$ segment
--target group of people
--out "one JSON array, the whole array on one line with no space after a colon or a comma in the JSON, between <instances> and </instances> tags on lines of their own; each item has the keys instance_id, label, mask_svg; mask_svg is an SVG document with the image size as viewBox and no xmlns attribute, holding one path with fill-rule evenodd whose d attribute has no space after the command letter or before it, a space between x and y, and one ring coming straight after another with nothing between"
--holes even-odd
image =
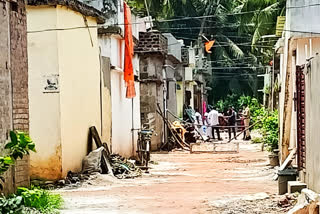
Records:
<instances>
[{"instance_id":1,"label":"group of people","mask_svg":"<svg viewBox=\"0 0 320 214\"><path fill-rule=\"evenodd\" d=\"M243 106L244 108L237 113L234 108L230 107L225 113L221 113L217 111L217 110L213 108L209 108L207 112L204 115L204 117L198 112L195 113L195 123L201 130L201 125L207 130L201 132L209 138L216 139L215 132L218 140L222 140L220 133L221 128L228 128L229 141L230 140L233 132L234 139L237 139L237 135L236 126L238 128L237 121L240 121L240 126L243 133L243 140L251 140L249 128L250 120L250 110L248 106Z\"/></svg>"}]
</instances>

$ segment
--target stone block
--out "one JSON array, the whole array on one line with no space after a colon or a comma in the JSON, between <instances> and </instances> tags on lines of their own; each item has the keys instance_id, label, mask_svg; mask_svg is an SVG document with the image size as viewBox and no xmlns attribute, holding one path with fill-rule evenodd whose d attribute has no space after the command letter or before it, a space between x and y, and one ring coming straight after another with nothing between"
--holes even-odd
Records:
<instances>
[{"instance_id":1,"label":"stone block","mask_svg":"<svg viewBox=\"0 0 320 214\"><path fill-rule=\"evenodd\" d=\"M297 192L301 193L302 189L307 188L307 184L303 183L299 181L288 181L288 193L293 193Z\"/></svg>"}]
</instances>

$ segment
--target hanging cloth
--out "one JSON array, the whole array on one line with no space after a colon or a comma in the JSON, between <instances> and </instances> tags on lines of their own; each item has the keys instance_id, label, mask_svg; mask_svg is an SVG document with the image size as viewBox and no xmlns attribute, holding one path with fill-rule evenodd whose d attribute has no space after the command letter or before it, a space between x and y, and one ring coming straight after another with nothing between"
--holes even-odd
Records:
<instances>
[{"instance_id":1,"label":"hanging cloth","mask_svg":"<svg viewBox=\"0 0 320 214\"><path fill-rule=\"evenodd\" d=\"M125 31L124 29L125 45L125 49L124 70L124 79L126 83L126 98L130 99L135 97L136 95L134 81L134 74L132 60L134 53L134 48L132 32L131 15L131 11L129 6L124 2L124 23Z\"/></svg>"}]
</instances>

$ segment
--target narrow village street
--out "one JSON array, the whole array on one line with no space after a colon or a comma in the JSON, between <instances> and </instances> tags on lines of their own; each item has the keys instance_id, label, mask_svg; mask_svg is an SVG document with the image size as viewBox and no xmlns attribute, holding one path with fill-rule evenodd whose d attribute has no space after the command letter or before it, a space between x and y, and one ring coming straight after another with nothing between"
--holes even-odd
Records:
<instances>
[{"instance_id":1,"label":"narrow village street","mask_svg":"<svg viewBox=\"0 0 320 214\"><path fill-rule=\"evenodd\" d=\"M236 154L191 154L181 151L170 152L169 154L152 154L152 168L149 174L143 174L142 178L122 180L99 174L81 187L76 189L67 189L59 190L65 200L65 208L61 213L158 213L284 213L277 206L277 198L273 198L277 192L277 182L272 180L275 171L268 164L266 152L261 152L261 145L247 142L240 142L240 153Z\"/></svg>"},{"instance_id":2,"label":"narrow village street","mask_svg":"<svg viewBox=\"0 0 320 214\"><path fill-rule=\"evenodd\" d=\"M320 214L320 148L319 144L320 68L320 0L99 0L0 0L0 214L168 214Z\"/></svg>"}]
</instances>

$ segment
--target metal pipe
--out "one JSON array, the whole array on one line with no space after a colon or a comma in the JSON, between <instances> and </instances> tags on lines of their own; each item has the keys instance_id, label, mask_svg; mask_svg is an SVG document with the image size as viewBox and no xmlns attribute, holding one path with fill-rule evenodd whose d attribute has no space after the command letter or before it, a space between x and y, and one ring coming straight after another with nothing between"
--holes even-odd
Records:
<instances>
[{"instance_id":1,"label":"metal pipe","mask_svg":"<svg viewBox=\"0 0 320 214\"><path fill-rule=\"evenodd\" d=\"M134 139L134 129L135 131L134 126L134 98L132 98L132 155L135 156L135 152Z\"/></svg>"}]
</instances>

